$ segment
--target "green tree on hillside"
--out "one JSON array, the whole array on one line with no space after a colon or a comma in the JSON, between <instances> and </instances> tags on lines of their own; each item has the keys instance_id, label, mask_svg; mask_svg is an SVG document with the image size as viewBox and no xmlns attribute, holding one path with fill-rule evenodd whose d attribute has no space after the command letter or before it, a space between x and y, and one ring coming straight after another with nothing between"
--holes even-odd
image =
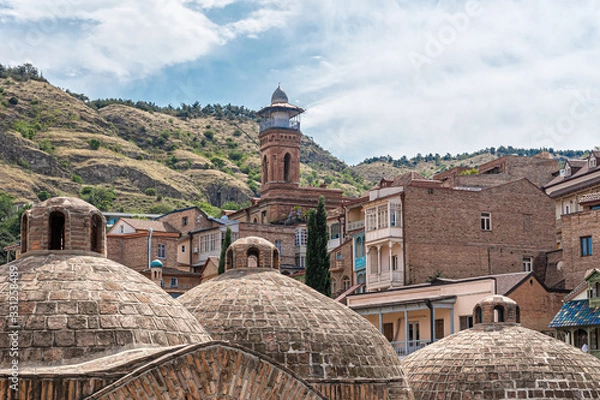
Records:
<instances>
[{"instance_id":1,"label":"green tree on hillside","mask_svg":"<svg viewBox=\"0 0 600 400\"><path fill-rule=\"evenodd\" d=\"M224 273L225 271L226 252L232 241L231 234L231 230L228 226L227 228L224 240L222 244L222 246L219 260L218 273L219 275Z\"/></svg>"},{"instance_id":2,"label":"green tree on hillside","mask_svg":"<svg viewBox=\"0 0 600 400\"><path fill-rule=\"evenodd\" d=\"M327 216L325 209L325 200L322 195L319 198L317 209L311 209L308 214L307 231L306 265L305 280L306 284L314 289L327 296L331 296L331 279L329 269L329 257L327 251L327 245L328 237L326 220Z\"/></svg>"},{"instance_id":3,"label":"green tree on hillside","mask_svg":"<svg viewBox=\"0 0 600 400\"><path fill-rule=\"evenodd\" d=\"M24 207L17 211L17 210L13 203L14 201L14 197L4 192L0 191L0 264L6 263L6 253L1 249L5 246L17 243L20 237L20 220L22 213L30 207Z\"/></svg>"}]
</instances>

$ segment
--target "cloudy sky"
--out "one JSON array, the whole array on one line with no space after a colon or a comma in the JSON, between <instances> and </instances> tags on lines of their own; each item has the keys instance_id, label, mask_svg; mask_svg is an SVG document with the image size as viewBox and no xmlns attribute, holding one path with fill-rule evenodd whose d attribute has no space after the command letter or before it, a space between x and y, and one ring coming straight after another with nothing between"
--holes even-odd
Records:
<instances>
[{"instance_id":1,"label":"cloudy sky","mask_svg":"<svg viewBox=\"0 0 600 400\"><path fill-rule=\"evenodd\" d=\"M0 64L11 65L33 62L53 84L96 98L116 97L152 101L161 105L199 102L242 105L256 110L266 105L279 81L293 103L307 109L302 120L302 131L349 165L379 155L454 154L503 145L528 148L589 149L600 145L600 2L405 0L103 0L0 0Z\"/></svg>"}]
</instances>

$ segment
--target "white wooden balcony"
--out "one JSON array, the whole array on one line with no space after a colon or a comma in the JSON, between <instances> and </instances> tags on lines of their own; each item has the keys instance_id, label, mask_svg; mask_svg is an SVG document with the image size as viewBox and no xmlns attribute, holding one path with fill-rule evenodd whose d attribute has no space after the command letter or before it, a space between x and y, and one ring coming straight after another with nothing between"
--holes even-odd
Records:
<instances>
[{"instance_id":1,"label":"white wooden balcony","mask_svg":"<svg viewBox=\"0 0 600 400\"><path fill-rule=\"evenodd\" d=\"M284 118L278 118L276 119L269 119L265 121L260 124L260 132L270 128L281 128L293 130L300 130L300 122L296 120L291 120Z\"/></svg>"}]
</instances>

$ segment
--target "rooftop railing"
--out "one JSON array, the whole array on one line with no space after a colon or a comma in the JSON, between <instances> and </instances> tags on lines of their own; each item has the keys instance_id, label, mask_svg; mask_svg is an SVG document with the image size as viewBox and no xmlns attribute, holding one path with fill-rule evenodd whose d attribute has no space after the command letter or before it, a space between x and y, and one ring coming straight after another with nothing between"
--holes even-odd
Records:
<instances>
[{"instance_id":1,"label":"rooftop railing","mask_svg":"<svg viewBox=\"0 0 600 400\"><path fill-rule=\"evenodd\" d=\"M270 128L281 128L295 130L300 130L300 121L281 118L283 119L269 119L265 121L260 124L260 132Z\"/></svg>"}]
</instances>

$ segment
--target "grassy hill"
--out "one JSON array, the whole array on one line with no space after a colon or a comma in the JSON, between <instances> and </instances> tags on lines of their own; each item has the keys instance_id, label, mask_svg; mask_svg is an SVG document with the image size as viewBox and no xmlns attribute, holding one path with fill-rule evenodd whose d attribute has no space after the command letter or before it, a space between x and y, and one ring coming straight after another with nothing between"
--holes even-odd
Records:
<instances>
[{"instance_id":1,"label":"grassy hill","mask_svg":"<svg viewBox=\"0 0 600 400\"><path fill-rule=\"evenodd\" d=\"M0 64L0 190L14 197L16 202L29 203L57 195L79 196L106 210L139 213L161 213L195 204L216 215L220 208L239 208L259 193L260 167L258 136L258 117L254 111L232 105L183 105L177 108L156 106L152 103L115 99L90 101L86 96L57 88L38 75L34 67L28 65L7 69ZM427 176L457 166L475 167L504 154L532 155L544 150L558 157L574 157L582 155L582 151L555 152L551 149L517 149L506 147L485 149L471 154L449 155L430 155L396 159L389 156L374 157L352 167L337 159L308 137L303 137L301 153L301 184L317 186L324 182L330 187L342 189L347 196L358 196L383 177L390 178L407 171L415 171Z\"/></svg>"}]
</instances>

